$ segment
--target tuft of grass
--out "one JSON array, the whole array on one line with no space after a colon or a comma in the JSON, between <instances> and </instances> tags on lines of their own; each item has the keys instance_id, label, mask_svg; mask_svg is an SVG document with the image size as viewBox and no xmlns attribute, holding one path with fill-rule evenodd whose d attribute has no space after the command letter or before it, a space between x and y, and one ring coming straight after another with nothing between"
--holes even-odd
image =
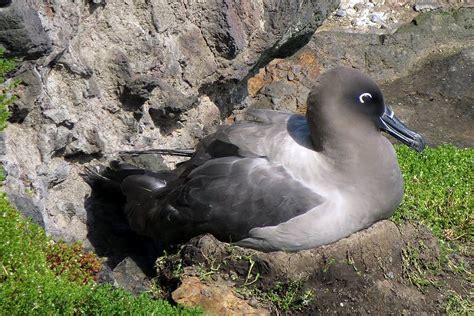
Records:
<instances>
[{"instance_id":1,"label":"tuft of grass","mask_svg":"<svg viewBox=\"0 0 474 316\"><path fill-rule=\"evenodd\" d=\"M422 259L420 253L424 249L419 249L427 246L421 245L416 246L414 245L410 245L406 248L402 250L402 272L405 278L409 280L409 282L415 286L423 293L425 293L426 289L429 285L437 286L438 285L432 275L439 272L439 267L433 262L428 262Z\"/></svg>"},{"instance_id":2,"label":"tuft of grass","mask_svg":"<svg viewBox=\"0 0 474 316\"><path fill-rule=\"evenodd\" d=\"M29 315L88 315L92 314L111 315L137 314L172 315L194 315L200 312L197 310L171 306L168 302L160 300L152 300L147 293L136 296L122 289L116 289L109 285L99 285L84 277L95 271L97 261L89 254L84 254L77 244L70 246L63 243L53 244L51 240L40 227L20 215L8 202L4 194L0 194L0 237L2 241L0 245L0 314Z\"/></svg>"},{"instance_id":3,"label":"tuft of grass","mask_svg":"<svg viewBox=\"0 0 474 316\"><path fill-rule=\"evenodd\" d=\"M448 298L447 303L445 307L445 311L447 315L474 315L474 309L472 303L474 298L472 294L470 298L464 298L454 291L448 291Z\"/></svg>"},{"instance_id":4,"label":"tuft of grass","mask_svg":"<svg viewBox=\"0 0 474 316\"><path fill-rule=\"evenodd\" d=\"M417 153L404 146L397 146L396 150L398 155L400 167L405 180L405 191L404 200L392 218L397 222L404 220L422 223L430 227L436 236L440 239L465 245L472 244L474 233L473 217L474 203L474 148L461 149L451 145L444 145L434 148L427 148L421 153Z\"/></svg>"},{"instance_id":5,"label":"tuft of grass","mask_svg":"<svg viewBox=\"0 0 474 316\"><path fill-rule=\"evenodd\" d=\"M311 290L303 290L303 282L291 281L287 283L278 283L269 291L263 294L264 299L272 302L280 310L284 312L293 311L299 311L306 307L310 305L314 298L314 292Z\"/></svg>"}]
</instances>

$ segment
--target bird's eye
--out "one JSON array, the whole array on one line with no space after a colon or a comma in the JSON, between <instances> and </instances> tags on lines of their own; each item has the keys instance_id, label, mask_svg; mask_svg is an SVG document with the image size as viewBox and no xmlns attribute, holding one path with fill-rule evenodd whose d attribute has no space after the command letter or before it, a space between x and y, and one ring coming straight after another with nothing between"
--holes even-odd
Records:
<instances>
[{"instance_id":1,"label":"bird's eye","mask_svg":"<svg viewBox=\"0 0 474 316\"><path fill-rule=\"evenodd\" d=\"M371 94L366 92L366 93L361 94L359 97L360 104L361 103L369 102L372 98L372 95Z\"/></svg>"}]
</instances>

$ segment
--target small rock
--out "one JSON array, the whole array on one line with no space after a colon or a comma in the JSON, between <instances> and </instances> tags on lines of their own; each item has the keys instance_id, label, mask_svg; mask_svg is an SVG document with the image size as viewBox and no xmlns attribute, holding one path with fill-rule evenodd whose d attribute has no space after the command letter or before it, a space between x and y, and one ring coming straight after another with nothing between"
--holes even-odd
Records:
<instances>
[{"instance_id":1,"label":"small rock","mask_svg":"<svg viewBox=\"0 0 474 316\"><path fill-rule=\"evenodd\" d=\"M104 264L99 272L97 276L97 281L102 284L104 283L108 283L112 284L114 283L113 272L111 268L108 265Z\"/></svg>"},{"instance_id":2,"label":"small rock","mask_svg":"<svg viewBox=\"0 0 474 316\"><path fill-rule=\"evenodd\" d=\"M419 0L415 3L414 8L414 10L418 12L423 11L429 11L441 8L443 6L436 0Z\"/></svg>"},{"instance_id":3,"label":"small rock","mask_svg":"<svg viewBox=\"0 0 474 316\"><path fill-rule=\"evenodd\" d=\"M256 298L252 297L249 301L250 302L248 302L250 306L257 308L259 304L258 300Z\"/></svg>"},{"instance_id":4,"label":"small rock","mask_svg":"<svg viewBox=\"0 0 474 316\"><path fill-rule=\"evenodd\" d=\"M295 75L290 71L291 72L288 72L287 78L289 81L293 81L295 79Z\"/></svg>"},{"instance_id":5,"label":"small rock","mask_svg":"<svg viewBox=\"0 0 474 316\"><path fill-rule=\"evenodd\" d=\"M107 104L103 104L103 108L107 110L109 113L114 114L120 111L120 108L118 104L112 103L105 103Z\"/></svg>"},{"instance_id":6,"label":"small rock","mask_svg":"<svg viewBox=\"0 0 474 316\"><path fill-rule=\"evenodd\" d=\"M368 7L362 3L358 3L354 5L353 8L358 12L362 11Z\"/></svg>"},{"instance_id":7,"label":"small rock","mask_svg":"<svg viewBox=\"0 0 474 316\"><path fill-rule=\"evenodd\" d=\"M291 67L291 71L295 74L299 74L300 73L302 69L301 65L292 65Z\"/></svg>"},{"instance_id":8,"label":"small rock","mask_svg":"<svg viewBox=\"0 0 474 316\"><path fill-rule=\"evenodd\" d=\"M65 181L67 178L70 172L71 167L70 166L67 162L61 162L53 171L51 165L46 163L40 166L38 170L38 175L46 176L46 180L48 184L48 188L51 188Z\"/></svg>"},{"instance_id":9,"label":"small rock","mask_svg":"<svg viewBox=\"0 0 474 316\"><path fill-rule=\"evenodd\" d=\"M265 84L263 76L264 74L264 70L260 70L259 74L249 79L247 83L248 94L253 97L255 97Z\"/></svg>"},{"instance_id":10,"label":"small rock","mask_svg":"<svg viewBox=\"0 0 474 316\"><path fill-rule=\"evenodd\" d=\"M202 284L198 277L186 277L183 281L180 287L173 292L172 295L173 300L178 303L188 307L195 307L200 306L210 314L221 315L232 315L236 314L241 315L269 315L269 312L265 310L255 308L245 301L235 296L231 288L224 284L216 282L210 285Z\"/></svg>"},{"instance_id":11,"label":"small rock","mask_svg":"<svg viewBox=\"0 0 474 316\"><path fill-rule=\"evenodd\" d=\"M338 9L335 14L335 16L339 17L343 17L346 16L347 13L346 10L342 9Z\"/></svg>"},{"instance_id":12,"label":"small rock","mask_svg":"<svg viewBox=\"0 0 474 316\"><path fill-rule=\"evenodd\" d=\"M133 293L139 293L143 292L147 289L147 285L148 279L146 276L134 261L129 257L127 257L122 261L114 268L110 277L112 278L115 285L121 287L130 291Z\"/></svg>"},{"instance_id":13,"label":"small rock","mask_svg":"<svg viewBox=\"0 0 474 316\"><path fill-rule=\"evenodd\" d=\"M383 23L383 20L380 14L375 14L377 13L370 15L370 21L374 23L379 23L379 24Z\"/></svg>"},{"instance_id":14,"label":"small rock","mask_svg":"<svg viewBox=\"0 0 474 316\"><path fill-rule=\"evenodd\" d=\"M95 80L92 79L94 78L90 78L87 82L87 89L84 94L84 97L87 98L92 98L96 97L100 95L100 89Z\"/></svg>"},{"instance_id":15,"label":"small rock","mask_svg":"<svg viewBox=\"0 0 474 316\"><path fill-rule=\"evenodd\" d=\"M66 109L54 108L56 109L50 109L43 111L43 115L47 118L49 119L57 125L62 124L68 128L72 128L77 121L77 120L71 117L71 116Z\"/></svg>"},{"instance_id":16,"label":"small rock","mask_svg":"<svg viewBox=\"0 0 474 316\"><path fill-rule=\"evenodd\" d=\"M381 27L388 28L388 27L384 20L382 15L378 13L375 13L371 15L370 20L373 23L379 24Z\"/></svg>"}]
</instances>

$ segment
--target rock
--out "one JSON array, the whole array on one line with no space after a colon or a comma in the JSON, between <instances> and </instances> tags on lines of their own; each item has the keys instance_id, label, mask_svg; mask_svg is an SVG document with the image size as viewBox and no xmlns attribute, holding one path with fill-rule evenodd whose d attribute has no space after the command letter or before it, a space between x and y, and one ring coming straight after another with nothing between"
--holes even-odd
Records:
<instances>
[{"instance_id":1,"label":"rock","mask_svg":"<svg viewBox=\"0 0 474 316\"><path fill-rule=\"evenodd\" d=\"M11 4L12 1L10 0L0 0L0 7L5 7Z\"/></svg>"},{"instance_id":2,"label":"rock","mask_svg":"<svg viewBox=\"0 0 474 316\"><path fill-rule=\"evenodd\" d=\"M424 135L428 143L434 145L449 143L462 147L474 147L474 133L471 128L474 117L474 93L472 86L474 79L474 46L453 55L428 61L421 69L406 77L387 83L382 86L387 102L393 105L394 110L402 117L407 124Z\"/></svg>"},{"instance_id":3,"label":"rock","mask_svg":"<svg viewBox=\"0 0 474 316\"><path fill-rule=\"evenodd\" d=\"M42 112L43 115L57 125L62 125L69 129L72 129L77 121L74 117L71 117L71 116L66 109L56 108L52 109L49 109Z\"/></svg>"},{"instance_id":4,"label":"rock","mask_svg":"<svg viewBox=\"0 0 474 316\"><path fill-rule=\"evenodd\" d=\"M137 294L143 292L148 289L147 284L149 281L146 276L138 266L131 258L127 257L115 267L112 271L111 277L114 285L128 290L129 291Z\"/></svg>"},{"instance_id":5,"label":"rock","mask_svg":"<svg viewBox=\"0 0 474 316\"><path fill-rule=\"evenodd\" d=\"M42 213L42 209L41 205L38 205L38 201L35 201L33 197L29 197L24 194L22 195L10 193L9 194L7 190L7 195L8 199L17 209L21 211L22 215L30 219L35 223L44 228L45 225Z\"/></svg>"},{"instance_id":6,"label":"rock","mask_svg":"<svg viewBox=\"0 0 474 316\"><path fill-rule=\"evenodd\" d=\"M308 50L304 49L288 59L276 59L264 68L260 69L259 73L249 79L248 84L248 96L245 102L252 108L270 108L278 110L294 111L303 113L306 108L306 98L310 88L320 72L317 56Z\"/></svg>"},{"instance_id":7,"label":"rock","mask_svg":"<svg viewBox=\"0 0 474 316\"><path fill-rule=\"evenodd\" d=\"M196 277L187 277L182 282L180 286L172 293L172 297L175 302L184 306L191 307L200 307L204 309L206 314L215 315L232 315L236 314L243 315L270 315L270 312L262 309L257 309L245 301L236 297L230 287L222 283L215 283L211 285L204 284Z\"/></svg>"},{"instance_id":8,"label":"rock","mask_svg":"<svg viewBox=\"0 0 474 316\"><path fill-rule=\"evenodd\" d=\"M23 64L21 68L17 72L15 77L21 82L21 86L14 91L18 95L18 99L11 105L9 107L11 114L9 118L9 122L22 123L26 117L34 108L35 103L44 88L42 83L40 74L38 73L33 64L26 62L28 63Z\"/></svg>"},{"instance_id":9,"label":"rock","mask_svg":"<svg viewBox=\"0 0 474 316\"><path fill-rule=\"evenodd\" d=\"M338 9L335 14L338 17L342 17L346 16L347 12L346 14L346 10L342 9Z\"/></svg>"},{"instance_id":10,"label":"rock","mask_svg":"<svg viewBox=\"0 0 474 316\"><path fill-rule=\"evenodd\" d=\"M318 62L323 70L340 65L352 66L361 69L378 82L385 82L403 77L422 67L426 61L435 56L451 55L455 52L474 45L472 37L469 30L472 25L472 9L461 8L455 11L434 11L420 14L410 22L402 25L394 30L386 30L384 34L380 34L368 32L354 32L337 28L331 30L327 28L316 33L308 47L318 58Z\"/></svg>"},{"instance_id":11,"label":"rock","mask_svg":"<svg viewBox=\"0 0 474 316\"><path fill-rule=\"evenodd\" d=\"M50 170L51 166L44 164L38 168L38 176L44 176L46 180L48 188L51 188L65 181L69 175L71 169L70 165L66 162L60 161L58 166L51 172Z\"/></svg>"},{"instance_id":12,"label":"rock","mask_svg":"<svg viewBox=\"0 0 474 316\"><path fill-rule=\"evenodd\" d=\"M52 52L52 45L41 22L38 12L28 5L27 0L19 0L10 4L11 1L3 1L1 7L8 6L0 11L0 44L6 48L8 53L14 55L25 56L29 59L34 59Z\"/></svg>"},{"instance_id":13,"label":"rock","mask_svg":"<svg viewBox=\"0 0 474 316\"><path fill-rule=\"evenodd\" d=\"M159 86L159 80L150 76L140 76L140 77L133 79L128 80L124 87L124 90L121 96L121 100L123 104L131 109L137 109L141 107L144 102L148 100L151 94L156 87Z\"/></svg>"},{"instance_id":14,"label":"rock","mask_svg":"<svg viewBox=\"0 0 474 316\"><path fill-rule=\"evenodd\" d=\"M442 4L437 0L417 0L414 6L414 10L417 11L429 11L438 9L442 7Z\"/></svg>"}]
</instances>

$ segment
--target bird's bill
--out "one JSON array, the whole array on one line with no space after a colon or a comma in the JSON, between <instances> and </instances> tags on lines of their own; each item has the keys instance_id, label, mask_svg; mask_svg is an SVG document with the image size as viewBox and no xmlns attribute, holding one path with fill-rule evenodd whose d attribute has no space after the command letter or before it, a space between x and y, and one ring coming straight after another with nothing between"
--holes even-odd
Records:
<instances>
[{"instance_id":1,"label":"bird's bill","mask_svg":"<svg viewBox=\"0 0 474 316\"><path fill-rule=\"evenodd\" d=\"M390 107L386 105L385 110L383 114L379 120L379 128L397 139L406 145L414 149L418 152L420 152L425 148L425 143L423 137L419 134L415 132L410 129L396 117Z\"/></svg>"}]
</instances>

